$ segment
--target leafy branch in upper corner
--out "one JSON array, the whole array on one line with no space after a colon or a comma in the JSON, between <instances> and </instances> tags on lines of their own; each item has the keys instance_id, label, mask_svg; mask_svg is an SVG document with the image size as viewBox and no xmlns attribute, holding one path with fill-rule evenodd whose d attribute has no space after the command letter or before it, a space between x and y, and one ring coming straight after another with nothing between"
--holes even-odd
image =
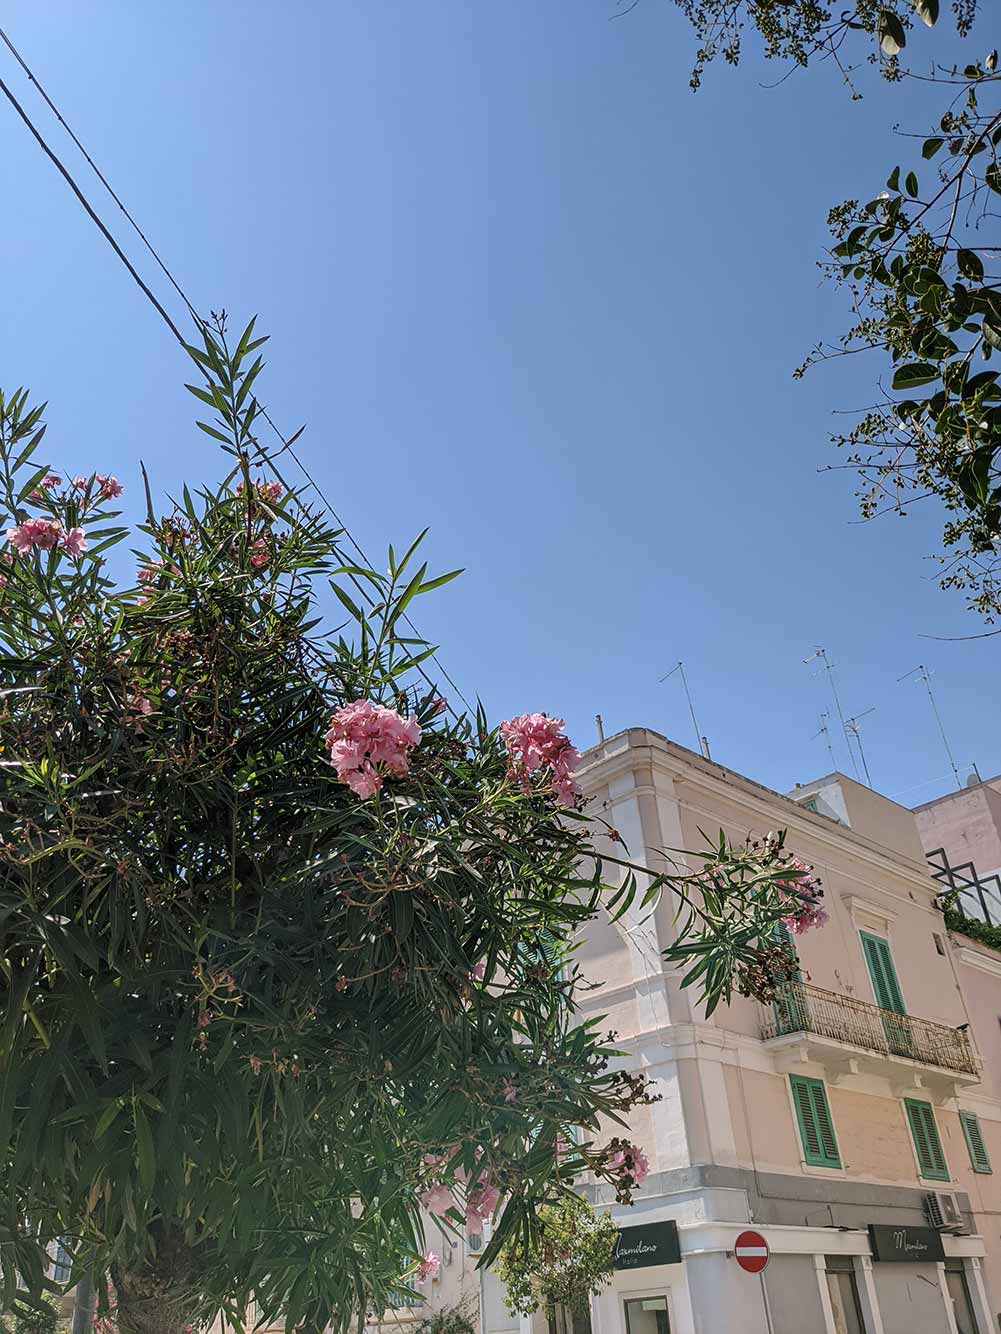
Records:
<instances>
[{"instance_id":1,"label":"leafy branch in upper corner","mask_svg":"<svg viewBox=\"0 0 1001 1334\"><path fill-rule=\"evenodd\" d=\"M997 455L1001 440L1001 390L992 361L1001 350L1001 162L1001 83L995 51L981 65L967 67L961 76L940 72L940 81L959 85L934 131L922 140L921 161L894 167L881 193L863 205L852 199L832 210L829 220L836 240L827 271L850 292L856 321L834 348L818 347L798 373L821 359L867 350L886 354L894 368L889 386L880 381L878 400L858 415L851 429L834 437L862 478L860 497L864 517L905 509L915 499L936 496L948 512L943 534L943 586L964 589L972 606L992 621L1001 609L1001 483Z\"/></svg>"},{"instance_id":2,"label":"leafy branch in upper corner","mask_svg":"<svg viewBox=\"0 0 1001 1334\"><path fill-rule=\"evenodd\" d=\"M694 29L698 47L690 86L699 88L706 66L719 56L733 66L740 61L746 29L756 32L768 58L791 62L793 67L804 67L816 60L830 59L849 81L852 61L860 49L866 62L878 65L884 77L894 82L903 75L900 58L916 20L930 28L939 20L940 0L851 0L850 5L834 8L814 0L674 0ZM962 37L970 32L977 14L979 0L953 0L955 27ZM616 17L632 12L639 0L621 0Z\"/></svg>"}]
</instances>

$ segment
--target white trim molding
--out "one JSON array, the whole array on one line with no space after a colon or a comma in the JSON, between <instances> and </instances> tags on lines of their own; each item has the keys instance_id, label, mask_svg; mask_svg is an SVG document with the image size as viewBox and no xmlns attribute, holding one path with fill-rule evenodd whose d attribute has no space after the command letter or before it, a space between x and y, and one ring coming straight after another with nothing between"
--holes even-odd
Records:
<instances>
[{"instance_id":1,"label":"white trim molding","mask_svg":"<svg viewBox=\"0 0 1001 1334\"><path fill-rule=\"evenodd\" d=\"M1001 977L1001 958L994 956L986 955L968 947L962 946L955 950L956 957L962 964L979 970L996 977Z\"/></svg>"}]
</instances>

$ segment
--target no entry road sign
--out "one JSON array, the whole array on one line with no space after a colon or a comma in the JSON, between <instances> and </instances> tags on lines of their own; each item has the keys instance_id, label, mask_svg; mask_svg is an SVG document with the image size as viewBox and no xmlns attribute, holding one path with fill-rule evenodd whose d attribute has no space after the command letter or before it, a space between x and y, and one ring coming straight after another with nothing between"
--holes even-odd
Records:
<instances>
[{"instance_id":1,"label":"no entry road sign","mask_svg":"<svg viewBox=\"0 0 1001 1334\"><path fill-rule=\"evenodd\" d=\"M750 1273L759 1273L766 1267L769 1257L769 1249L766 1240L759 1232L747 1230L739 1234L734 1245L734 1254L738 1264L741 1268Z\"/></svg>"}]
</instances>

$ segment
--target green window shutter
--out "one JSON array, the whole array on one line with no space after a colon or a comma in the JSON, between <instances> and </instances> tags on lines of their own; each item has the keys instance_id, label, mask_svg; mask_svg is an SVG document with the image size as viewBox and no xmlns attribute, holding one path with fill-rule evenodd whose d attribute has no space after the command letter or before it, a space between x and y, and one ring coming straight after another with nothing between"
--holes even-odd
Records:
<instances>
[{"instance_id":1,"label":"green window shutter","mask_svg":"<svg viewBox=\"0 0 1001 1334\"><path fill-rule=\"evenodd\" d=\"M805 1159L809 1165L826 1167L841 1168L841 1163L833 1123L824 1085L821 1080L791 1074L790 1082Z\"/></svg>"},{"instance_id":2,"label":"green window shutter","mask_svg":"<svg viewBox=\"0 0 1001 1334\"><path fill-rule=\"evenodd\" d=\"M907 1013L904 1004L888 943L884 938L860 931L864 954L878 1004L881 1008L893 1011L902 1015Z\"/></svg>"},{"instance_id":3,"label":"green window shutter","mask_svg":"<svg viewBox=\"0 0 1001 1334\"><path fill-rule=\"evenodd\" d=\"M960 1110L959 1115L967 1145L973 1170L978 1173L991 1173L992 1169L977 1116L972 1112Z\"/></svg>"},{"instance_id":4,"label":"green window shutter","mask_svg":"<svg viewBox=\"0 0 1001 1334\"><path fill-rule=\"evenodd\" d=\"M926 1102L905 1098L904 1105L918 1160L920 1176L931 1179L947 1181L951 1179L938 1133L932 1106Z\"/></svg>"}]
</instances>

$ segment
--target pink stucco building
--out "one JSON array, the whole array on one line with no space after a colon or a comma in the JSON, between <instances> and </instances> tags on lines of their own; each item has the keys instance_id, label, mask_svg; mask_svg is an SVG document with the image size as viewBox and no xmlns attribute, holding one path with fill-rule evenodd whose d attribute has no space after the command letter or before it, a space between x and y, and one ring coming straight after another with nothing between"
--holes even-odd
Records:
<instances>
[{"instance_id":1,"label":"pink stucco building","mask_svg":"<svg viewBox=\"0 0 1001 1334\"><path fill-rule=\"evenodd\" d=\"M802 980L786 984L774 1006L739 998L707 1019L695 995L660 956L676 929L670 901L587 927L577 955L593 989L580 993L580 1009L617 1031L625 1065L647 1072L662 1099L637 1112L629 1130L650 1158L651 1172L629 1209L614 1205L603 1188L588 1188L599 1207L610 1208L622 1230L622 1252L632 1252L581 1323L602 1334L991 1334L1001 1304L1001 953L946 929L915 814L837 773L781 796L646 729L630 729L585 754L581 778L596 811L626 839L632 857L660 870L662 848L699 848L703 831L725 828L733 839L785 827L790 848L814 866L825 887L828 924L797 939ZM520 1326L505 1310L496 1277L474 1275L469 1240L450 1246L451 1260L409 1319L474 1292L482 1334L504 1334ZM735 1238L749 1227L763 1235L771 1256L762 1275L747 1273L735 1262Z\"/></svg>"}]
</instances>

